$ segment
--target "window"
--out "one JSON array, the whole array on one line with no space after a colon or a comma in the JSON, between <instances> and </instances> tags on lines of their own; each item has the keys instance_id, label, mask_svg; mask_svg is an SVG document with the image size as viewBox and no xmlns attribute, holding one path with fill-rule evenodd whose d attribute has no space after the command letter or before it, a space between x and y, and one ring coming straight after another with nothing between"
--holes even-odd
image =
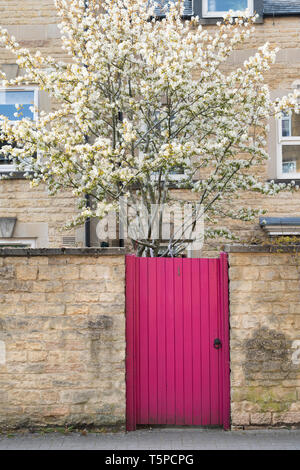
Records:
<instances>
[{"instance_id":1,"label":"window","mask_svg":"<svg viewBox=\"0 0 300 470\"><path fill-rule=\"evenodd\" d=\"M186 176L185 172L183 168L178 166L174 166L174 168L169 170L168 173L168 180L171 181L178 181L182 179L186 178ZM152 178L155 180L158 180L158 172L153 172L152 174Z\"/></svg>"},{"instance_id":2,"label":"window","mask_svg":"<svg viewBox=\"0 0 300 470\"><path fill-rule=\"evenodd\" d=\"M202 17L221 17L225 14L230 10L233 10L234 12L243 11L248 8L251 14L254 10L253 0L202 0Z\"/></svg>"},{"instance_id":3,"label":"window","mask_svg":"<svg viewBox=\"0 0 300 470\"><path fill-rule=\"evenodd\" d=\"M182 166L174 165L174 168L169 168L168 175L168 179L171 181L178 181L184 179L186 176L186 172ZM157 123L156 128L157 132L160 133L166 128L166 123L165 126L161 123L158 122L161 117L159 111L154 111L154 118L151 123L150 127L155 123ZM159 171L152 171L152 180L158 180L159 176ZM141 126L142 133L146 133L148 128L146 121ZM144 153L141 149L139 152L139 156L142 162L144 157ZM173 119L171 117L171 123L173 123ZM165 106L162 104L163 108Z\"/></svg>"},{"instance_id":4,"label":"window","mask_svg":"<svg viewBox=\"0 0 300 470\"><path fill-rule=\"evenodd\" d=\"M0 89L0 115L6 116L10 122L15 122L24 118L28 118L33 120L37 120L37 115L32 109L33 106L38 107L38 89L23 88L25 89ZM1 154L1 147L7 145L6 141L0 140L0 172L12 171L14 168L9 158Z\"/></svg>"},{"instance_id":5,"label":"window","mask_svg":"<svg viewBox=\"0 0 300 470\"><path fill-rule=\"evenodd\" d=\"M293 113L288 114L284 113L278 123L278 133L279 137L278 142L278 166L279 170L278 173L279 178L300 178L300 115Z\"/></svg>"}]
</instances>

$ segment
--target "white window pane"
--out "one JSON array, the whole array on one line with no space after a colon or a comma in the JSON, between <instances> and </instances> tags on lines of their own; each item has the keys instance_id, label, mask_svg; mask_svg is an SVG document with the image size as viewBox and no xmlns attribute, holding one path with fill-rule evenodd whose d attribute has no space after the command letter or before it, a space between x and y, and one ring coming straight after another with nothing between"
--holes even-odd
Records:
<instances>
[{"instance_id":1,"label":"white window pane","mask_svg":"<svg viewBox=\"0 0 300 470\"><path fill-rule=\"evenodd\" d=\"M9 120L13 121L20 120L25 117L32 119L34 118L33 112L29 109L34 105L34 91L0 91L0 115L6 116ZM20 109L16 110L16 104L19 104ZM18 113L17 117L13 114Z\"/></svg>"},{"instance_id":2,"label":"white window pane","mask_svg":"<svg viewBox=\"0 0 300 470\"><path fill-rule=\"evenodd\" d=\"M300 137L300 114L298 114L292 113L290 116L286 114L283 115L281 122L282 133L282 137Z\"/></svg>"},{"instance_id":3,"label":"white window pane","mask_svg":"<svg viewBox=\"0 0 300 470\"><path fill-rule=\"evenodd\" d=\"M287 175L290 174L300 173L300 145L283 145L282 148L282 173Z\"/></svg>"},{"instance_id":4,"label":"white window pane","mask_svg":"<svg viewBox=\"0 0 300 470\"><path fill-rule=\"evenodd\" d=\"M282 119L282 137L289 137L290 135L290 120L288 119Z\"/></svg>"},{"instance_id":5,"label":"white window pane","mask_svg":"<svg viewBox=\"0 0 300 470\"><path fill-rule=\"evenodd\" d=\"M208 12L222 12L230 10L236 11L241 10L241 11L245 10L248 6L248 0L207 0L208 2Z\"/></svg>"}]
</instances>

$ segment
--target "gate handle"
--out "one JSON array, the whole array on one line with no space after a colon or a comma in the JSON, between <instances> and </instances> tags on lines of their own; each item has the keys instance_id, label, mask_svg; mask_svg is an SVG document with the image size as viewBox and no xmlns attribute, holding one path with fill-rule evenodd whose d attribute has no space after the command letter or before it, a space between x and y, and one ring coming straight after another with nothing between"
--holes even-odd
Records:
<instances>
[{"instance_id":1,"label":"gate handle","mask_svg":"<svg viewBox=\"0 0 300 470\"><path fill-rule=\"evenodd\" d=\"M214 341L214 348L219 349L221 348L222 344L221 340L218 338L217 337Z\"/></svg>"}]
</instances>

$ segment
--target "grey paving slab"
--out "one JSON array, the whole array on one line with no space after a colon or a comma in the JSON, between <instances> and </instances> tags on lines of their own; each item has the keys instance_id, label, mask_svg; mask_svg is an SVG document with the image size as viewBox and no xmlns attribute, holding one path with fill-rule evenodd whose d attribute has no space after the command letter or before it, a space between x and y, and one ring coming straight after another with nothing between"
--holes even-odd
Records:
<instances>
[{"instance_id":1,"label":"grey paving slab","mask_svg":"<svg viewBox=\"0 0 300 470\"><path fill-rule=\"evenodd\" d=\"M218 429L171 429L138 430L130 433L89 433L84 436L79 433L71 433L65 434L57 433L41 434L37 433L15 434L11 438L2 433L0 437L0 450L25 450L29 449L38 450L67 450L84 449L115 450L229 450L249 449L258 450L300 450L300 430L289 430L283 429L279 430L235 431L228 432Z\"/></svg>"}]
</instances>

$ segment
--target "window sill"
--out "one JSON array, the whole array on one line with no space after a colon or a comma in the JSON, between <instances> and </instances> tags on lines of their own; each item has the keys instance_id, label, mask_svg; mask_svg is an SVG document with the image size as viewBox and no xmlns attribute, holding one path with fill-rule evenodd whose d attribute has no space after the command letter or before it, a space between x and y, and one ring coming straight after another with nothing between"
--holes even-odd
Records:
<instances>
[{"instance_id":1,"label":"window sill","mask_svg":"<svg viewBox=\"0 0 300 470\"><path fill-rule=\"evenodd\" d=\"M300 236L300 217L260 217L259 220L260 227L270 236Z\"/></svg>"},{"instance_id":2,"label":"window sill","mask_svg":"<svg viewBox=\"0 0 300 470\"><path fill-rule=\"evenodd\" d=\"M218 22L223 22L223 17L200 17L199 20L200 24L203 25L214 25ZM264 21L262 16L260 15L255 22L255 24L262 24Z\"/></svg>"},{"instance_id":3,"label":"window sill","mask_svg":"<svg viewBox=\"0 0 300 470\"><path fill-rule=\"evenodd\" d=\"M10 171L4 170L6 171L1 170L1 166L0 169L0 178L3 180L7 180L22 179L26 179L24 175L25 175L25 173L20 171L16 171L12 170Z\"/></svg>"},{"instance_id":4,"label":"window sill","mask_svg":"<svg viewBox=\"0 0 300 470\"><path fill-rule=\"evenodd\" d=\"M271 178L266 181L269 182L273 181L277 184L282 183L286 184L290 184L293 180L294 181L296 186L300 186L300 179L292 178L286 178L278 179L280 178L274 179L275 178L271 179Z\"/></svg>"},{"instance_id":5,"label":"window sill","mask_svg":"<svg viewBox=\"0 0 300 470\"><path fill-rule=\"evenodd\" d=\"M0 248L24 248L22 249L31 248L36 248L36 239L26 238L22 239L8 238L0 238Z\"/></svg>"}]
</instances>

